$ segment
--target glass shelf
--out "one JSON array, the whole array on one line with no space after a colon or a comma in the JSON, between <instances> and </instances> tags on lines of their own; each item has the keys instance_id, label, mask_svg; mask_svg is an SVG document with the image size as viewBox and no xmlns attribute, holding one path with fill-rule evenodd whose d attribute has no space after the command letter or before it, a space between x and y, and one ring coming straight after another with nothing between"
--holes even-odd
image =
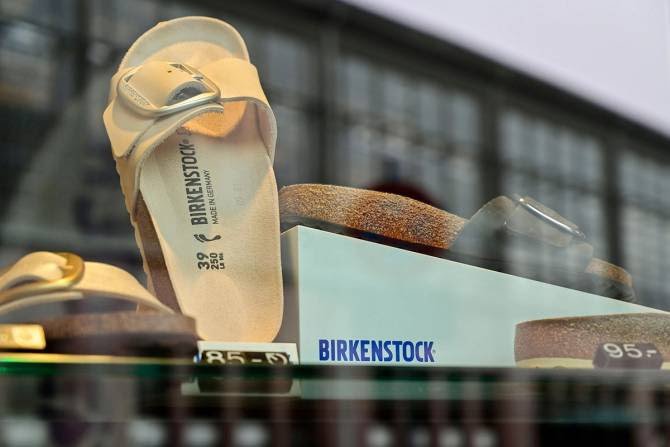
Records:
<instances>
[{"instance_id":1,"label":"glass shelf","mask_svg":"<svg viewBox=\"0 0 670 447\"><path fill-rule=\"evenodd\" d=\"M324 443L330 435L345 436L349 433L364 444L375 436L400 442L418 436L437 442L429 445L475 445L472 436L497 441L520 436L537 441L561 432L561 427L570 426L570 436L586 435L597 428L599 435L634 436L642 426L653 432L670 421L668 406L670 375L662 371L632 370L505 369L378 367L340 365L336 366L299 366L283 367L193 364L185 360L118 358L99 356L15 356L5 356L0 366L0 406L3 416L0 424L21 421L53 430L63 424L112 425L126 436L143 436L150 431L168 436L184 436L196 427L218 439L235 440L239 430L250 430L261 439L288 436L290 445L310 445ZM460 439L471 444L439 443L439 439Z\"/></svg>"}]
</instances>

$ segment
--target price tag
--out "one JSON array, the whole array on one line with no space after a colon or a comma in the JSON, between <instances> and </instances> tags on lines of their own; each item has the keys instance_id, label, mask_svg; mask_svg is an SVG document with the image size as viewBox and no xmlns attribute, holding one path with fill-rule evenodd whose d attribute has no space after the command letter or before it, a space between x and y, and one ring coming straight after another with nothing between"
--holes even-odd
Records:
<instances>
[{"instance_id":1,"label":"price tag","mask_svg":"<svg viewBox=\"0 0 670 447\"><path fill-rule=\"evenodd\" d=\"M224 365L286 365L298 363L298 357L296 345L292 343L252 343L222 342L200 341L198 345L199 354L196 361L201 364Z\"/></svg>"},{"instance_id":2,"label":"price tag","mask_svg":"<svg viewBox=\"0 0 670 447\"><path fill-rule=\"evenodd\" d=\"M233 351L211 350L205 350L201 352L199 363L210 364L254 364L277 365L286 365L290 364L289 355L283 352L251 351Z\"/></svg>"},{"instance_id":3,"label":"price tag","mask_svg":"<svg viewBox=\"0 0 670 447\"><path fill-rule=\"evenodd\" d=\"M296 345L292 343L242 343L202 341L198 342L199 354L195 359L196 363L219 366L224 365L254 365L277 366L298 364L298 357ZM274 374L270 374L261 378L254 376L232 376L222 373L220 377L210 375L197 378L194 383L182 387L183 393L202 395L212 394L217 395L223 394L248 395L297 395L299 391L298 382L292 379L289 372Z\"/></svg>"},{"instance_id":4,"label":"price tag","mask_svg":"<svg viewBox=\"0 0 670 447\"><path fill-rule=\"evenodd\" d=\"M662 354L654 344L650 343L633 343L607 342L599 345L595 353L593 360L593 368L638 369L660 369L664 360Z\"/></svg>"}]
</instances>

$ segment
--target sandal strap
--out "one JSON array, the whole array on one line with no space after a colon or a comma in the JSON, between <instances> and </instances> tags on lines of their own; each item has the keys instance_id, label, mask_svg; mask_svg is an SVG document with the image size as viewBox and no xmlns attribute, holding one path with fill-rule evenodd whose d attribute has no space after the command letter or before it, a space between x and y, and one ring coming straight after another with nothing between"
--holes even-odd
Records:
<instances>
[{"instance_id":1,"label":"sandal strap","mask_svg":"<svg viewBox=\"0 0 670 447\"><path fill-rule=\"evenodd\" d=\"M172 313L173 311L161 303L143 287L139 283L134 277L127 272L111 265L93 262L85 262L75 255L67 253L35 252L23 257L14 264L0 273L0 315L30 307L58 302L77 302L82 307L96 307L96 298L133 305L140 305L165 313Z\"/></svg>"},{"instance_id":2,"label":"sandal strap","mask_svg":"<svg viewBox=\"0 0 670 447\"><path fill-rule=\"evenodd\" d=\"M592 258L594 250L576 225L549 208L529 197L510 197L500 196L488 202L469 220L453 243L451 249L460 253L484 256L493 259L504 259L509 252L509 241L528 248L529 254L536 253L544 247L550 247L570 258L570 263L578 271L584 271Z\"/></svg>"},{"instance_id":3,"label":"sandal strap","mask_svg":"<svg viewBox=\"0 0 670 447\"><path fill-rule=\"evenodd\" d=\"M102 117L112 145L112 151L117 163L127 207L132 216L139 187L140 171L143 163L155 148L189 121L204 114L216 114L216 119L207 119L207 129L196 126L193 131L215 137L224 137L238 126L245 118L245 108L235 107L232 103L244 102L254 107L261 136L270 159L274 159L277 130L275 118L262 89L256 68L249 62L239 58L230 57L218 60L197 68L184 64L166 61L151 61L136 67L126 68L113 76L111 81L110 102Z\"/></svg>"},{"instance_id":4,"label":"sandal strap","mask_svg":"<svg viewBox=\"0 0 670 447\"><path fill-rule=\"evenodd\" d=\"M511 267L512 273L570 287L575 285L575 278L580 278L580 289L626 301L633 301L635 297L631 284L630 275L621 268L594 258L594 249L576 225L553 210L529 197L510 197L500 196L488 202L467 222L450 247L453 252L485 259L493 265L506 265ZM522 255L520 260L516 255Z\"/></svg>"}]
</instances>

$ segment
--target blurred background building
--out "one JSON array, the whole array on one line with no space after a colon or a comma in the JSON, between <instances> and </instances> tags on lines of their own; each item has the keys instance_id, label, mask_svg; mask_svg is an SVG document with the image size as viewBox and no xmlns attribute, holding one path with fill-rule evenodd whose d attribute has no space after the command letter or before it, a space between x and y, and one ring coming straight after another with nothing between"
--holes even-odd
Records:
<instances>
[{"instance_id":1,"label":"blurred background building","mask_svg":"<svg viewBox=\"0 0 670 447\"><path fill-rule=\"evenodd\" d=\"M641 304L670 310L670 281L666 281L670 252L670 140L664 133L551 83L446 40L342 2L249 0L244 2L131 0L0 0L0 194L0 262L4 265L28 250L72 250L91 260L103 260L129 269L140 276L140 264L101 117L106 101L109 80L128 45L158 21L186 15L206 15L224 19L238 28L244 37L278 120L279 136L275 168L279 186L304 182L322 182L361 187L394 187L467 218L493 196L517 192L534 197L578 224L597 248L597 256L624 266L633 274Z\"/></svg>"}]
</instances>

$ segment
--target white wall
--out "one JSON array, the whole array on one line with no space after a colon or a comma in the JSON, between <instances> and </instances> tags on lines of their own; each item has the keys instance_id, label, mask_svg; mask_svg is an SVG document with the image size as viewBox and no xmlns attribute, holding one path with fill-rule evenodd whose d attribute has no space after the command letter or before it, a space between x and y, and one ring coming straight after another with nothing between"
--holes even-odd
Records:
<instances>
[{"instance_id":1,"label":"white wall","mask_svg":"<svg viewBox=\"0 0 670 447\"><path fill-rule=\"evenodd\" d=\"M670 0L377 0L345 0L418 29L455 42L553 83L656 129L670 136Z\"/></svg>"}]
</instances>

